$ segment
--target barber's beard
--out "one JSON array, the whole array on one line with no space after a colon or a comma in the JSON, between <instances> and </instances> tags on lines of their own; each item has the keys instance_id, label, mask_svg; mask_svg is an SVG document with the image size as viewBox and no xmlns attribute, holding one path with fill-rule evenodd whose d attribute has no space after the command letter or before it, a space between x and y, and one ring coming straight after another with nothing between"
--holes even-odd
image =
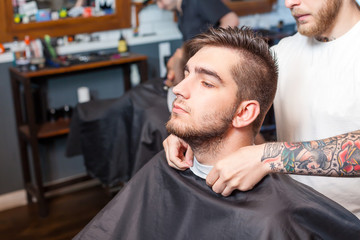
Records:
<instances>
[{"instance_id":1,"label":"barber's beard","mask_svg":"<svg viewBox=\"0 0 360 240\"><path fill-rule=\"evenodd\" d=\"M297 22L298 32L303 35L310 37L319 37L325 32L333 25L338 14L341 6L341 1L343 0L326 0L326 3L324 3L324 7L317 13L313 16L315 21L312 25L308 26L307 24L303 24L297 20L296 19ZM297 14L296 9L292 11L293 16Z\"/></svg>"},{"instance_id":2,"label":"barber's beard","mask_svg":"<svg viewBox=\"0 0 360 240\"><path fill-rule=\"evenodd\" d=\"M188 123L184 122L180 122L180 119L176 119L177 117L172 115L170 119L166 124L166 128L168 132L177 136L187 142L194 152L195 154L212 153L214 154L220 150L224 139L230 128L232 123L232 121L237 109L237 103L235 108L233 105L222 111L209 114L202 117L198 126L194 126Z\"/></svg>"}]
</instances>

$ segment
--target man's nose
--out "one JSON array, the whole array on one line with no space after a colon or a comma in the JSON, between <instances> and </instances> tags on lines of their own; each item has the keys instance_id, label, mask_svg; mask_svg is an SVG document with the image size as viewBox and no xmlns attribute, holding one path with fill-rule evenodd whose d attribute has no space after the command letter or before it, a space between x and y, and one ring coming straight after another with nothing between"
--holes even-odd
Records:
<instances>
[{"instance_id":1,"label":"man's nose","mask_svg":"<svg viewBox=\"0 0 360 240\"><path fill-rule=\"evenodd\" d=\"M176 96L180 96L186 99L188 99L190 97L191 81L190 82L189 78L185 78L177 84L173 89L173 91Z\"/></svg>"},{"instance_id":2,"label":"man's nose","mask_svg":"<svg viewBox=\"0 0 360 240\"><path fill-rule=\"evenodd\" d=\"M294 7L295 6L296 6L300 5L301 1L302 0L285 0L285 6L290 9Z\"/></svg>"}]
</instances>

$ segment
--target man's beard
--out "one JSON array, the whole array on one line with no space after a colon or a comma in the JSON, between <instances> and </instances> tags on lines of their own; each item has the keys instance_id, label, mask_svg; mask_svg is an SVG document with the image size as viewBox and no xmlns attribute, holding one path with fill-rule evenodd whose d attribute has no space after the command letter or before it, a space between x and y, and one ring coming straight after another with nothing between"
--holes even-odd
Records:
<instances>
[{"instance_id":1,"label":"man's beard","mask_svg":"<svg viewBox=\"0 0 360 240\"><path fill-rule=\"evenodd\" d=\"M303 24L296 19L296 21L298 28L298 32L303 35L310 37L319 36L325 32L333 25L338 14L341 6L341 1L343 0L327 0L324 7L315 15L313 15L315 22L310 26L305 25L307 24ZM295 8L295 10L291 12L294 15L298 14Z\"/></svg>"},{"instance_id":2,"label":"man's beard","mask_svg":"<svg viewBox=\"0 0 360 240\"><path fill-rule=\"evenodd\" d=\"M198 152L209 151L216 152L221 146L222 141L226 135L232 123L233 118L236 112L238 104L235 104L220 112L217 112L203 116L199 125L201 127L198 127L182 122L179 123L180 119L176 119L177 117L172 115L166 126L167 131L171 134L174 134L188 143L194 152Z\"/></svg>"}]
</instances>

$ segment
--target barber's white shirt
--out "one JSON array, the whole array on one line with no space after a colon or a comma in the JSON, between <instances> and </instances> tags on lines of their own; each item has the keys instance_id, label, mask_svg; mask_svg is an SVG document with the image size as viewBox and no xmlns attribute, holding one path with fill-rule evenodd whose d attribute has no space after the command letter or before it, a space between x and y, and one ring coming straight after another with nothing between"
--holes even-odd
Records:
<instances>
[{"instance_id":1,"label":"barber's white shirt","mask_svg":"<svg viewBox=\"0 0 360 240\"><path fill-rule=\"evenodd\" d=\"M290 141L294 142L301 141L319 140L360 129L360 21L352 29L336 40L324 43L301 35L298 32L295 36L283 39L278 45L272 48L278 58L279 68L279 80L274 105L278 141ZM344 178L290 175L295 179L312 187L316 190L342 205L360 218L360 177L354 178Z\"/></svg>"}]
</instances>

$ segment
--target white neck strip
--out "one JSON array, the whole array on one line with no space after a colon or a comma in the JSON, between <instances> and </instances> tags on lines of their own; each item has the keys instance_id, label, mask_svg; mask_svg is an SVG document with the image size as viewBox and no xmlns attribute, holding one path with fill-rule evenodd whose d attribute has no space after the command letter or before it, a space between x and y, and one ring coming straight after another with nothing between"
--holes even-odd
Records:
<instances>
[{"instance_id":1,"label":"white neck strip","mask_svg":"<svg viewBox=\"0 0 360 240\"><path fill-rule=\"evenodd\" d=\"M194 157L193 164L193 165L190 169L195 175L201 178L206 179L207 176L213 167L214 166L204 165L202 164L197 161L196 157Z\"/></svg>"}]
</instances>

